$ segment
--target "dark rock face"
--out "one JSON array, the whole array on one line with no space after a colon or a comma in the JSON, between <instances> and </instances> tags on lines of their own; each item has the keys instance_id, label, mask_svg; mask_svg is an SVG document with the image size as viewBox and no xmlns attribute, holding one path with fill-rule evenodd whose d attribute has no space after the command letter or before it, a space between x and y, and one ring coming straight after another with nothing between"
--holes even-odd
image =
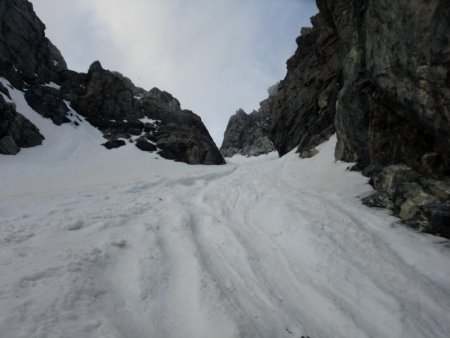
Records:
<instances>
[{"instance_id":1,"label":"dark rock face","mask_svg":"<svg viewBox=\"0 0 450 338\"><path fill-rule=\"evenodd\" d=\"M225 161L213 142L206 128L203 124L200 118L189 110L181 110L181 111L163 114L159 113L149 114L150 118L159 119L163 122L158 124L156 128L149 138L154 141L161 150L159 154L164 157L170 159L179 160L191 164L224 164Z\"/></svg>"},{"instance_id":2,"label":"dark rock face","mask_svg":"<svg viewBox=\"0 0 450 338\"><path fill-rule=\"evenodd\" d=\"M33 109L44 117L49 118L57 125L70 122L67 116L69 109L63 101L59 91L57 89L44 86L33 86L27 90L25 94L25 98L29 105Z\"/></svg>"},{"instance_id":3,"label":"dark rock face","mask_svg":"<svg viewBox=\"0 0 450 338\"><path fill-rule=\"evenodd\" d=\"M300 36L297 40L298 48L294 55L287 61L287 75L276 87L267 100L263 102L259 112L263 111L264 126L259 134L267 135L281 156L297 147L301 157L311 157L314 153L314 148L329 138L335 132L334 121L336 110L336 100L341 84L342 71L338 50L339 40L333 26L320 14L312 18L313 28L303 28ZM255 118L245 118L240 114L232 117L229 122L222 147L222 152L227 156L237 153L248 154L248 150L259 146L261 138L253 136L255 128L250 128Z\"/></svg>"},{"instance_id":4,"label":"dark rock face","mask_svg":"<svg viewBox=\"0 0 450 338\"><path fill-rule=\"evenodd\" d=\"M313 28L303 28L297 43L299 47L287 63L287 75L278 87L278 93L268 100L272 122L270 136L279 154L283 155L298 145L298 150L302 156L310 155L312 149L336 131L338 139L336 158L340 160L356 162L361 169L369 167L384 167L391 164L403 163L422 173L439 176L450 174L450 90L449 82L450 54L449 48L450 26L449 22L450 8L446 0L420 1L399 0L394 3L386 0L316 0L320 13L312 18ZM234 126L234 134L239 135L238 128Z\"/></svg>"},{"instance_id":5,"label":"dark rock face","mask_svg":"<svg viewBox=\"0 0 450 338\"><path fill-rule=\"evenodd\" d=\"M191 111L181 109L179 101L170 94L155 88L147 92L141 88L135 87L129 79L116 72L105 70L97 60L91 66L86 76L68 74L67 86L64 82L62 88L62 95L71 101L73 108L80 114L86 117L90 123L100 129L108 140L113 141L120 139L127 139L131 142L134 136L139 136L135 143L140 150L150 152L157 151L162 157L192 164L224 164L224 160L200 118Z\"/></svg>"},{"instance_id":6,"label":"dark rock face","mask_svg":"<svg viewBox=\"0 0 450 338\"><path fill-rule=\"evenodd\" d=\"M335 124L338 140L336 151L336 159L357 162L361 168L385 168L379 173L372 173L374 187L386 197L386 204L405 221L423 231L450 237L450 221L444 226L443 222L450 211L447 195L434 187L447 185L450 168L450 94L449 83L450 55L449 51L450 25L450 8L445 0L425 1L400 0L394 3L386 1L355 1L341 0L337 1L317 0L321 14L334 30L339 39L339 49L342 73L342 87L337 98Z\"/></svg>"},{"instance_id":7,"label":"dark rock face","mask_svg":"<svg viewBox=\"0 0 450 338\"><path fill-rule=\"evenodd\" d=\"M278 87L278 92L268 100L271 119L270 137L279 153L283 155L297 146L301 157L314 156L314 147L336 132L338 140L335 154L337 160L356 162L355 168L370 177L378 193L365 199L364 203L373 206L390 208L406 222L421 230L449 237L447 216L450 211L446 190L450 179L450 48L450 7L446 0L418 1L400 0L395 2L384 0L317 0L319 14L312 18L313 28L304 28L297 40L298 50L287 62L287 75ZM231 128L234 140L238 140L247 120L242 118L240 127ZM241 149L242 145L236 142L236 146Z\"/></svg>"},{"instance_id":8,"label":"dark rock face","mask_svg":"<svg viewBox=\"0 0 450 338\"><path fill-rule=\"evenodd\" d=\"M244 110L240 109L230 118L224 135L224 139L220 150L224 157L229 157L238 154L246 156L257 156L269 153L275 150L273 144L269 138L269 131L271 120L270 112L265 107L266 102L261 102L261 108L257 111L255 111L250 114L246 114Z\"/></svg>"},{"instance_id":9,"label":"dark rock face","mask_svg":"<svg viewBox=\"0 0 450 338\"><path fill-rule=\"evenodd\" d=\"M55 81L58 77L58 72L67 68L65 61L58 50L44 35L45 26L36 15L30 2L22 0L4 0L0 2L0 20L1 24L0 29L0 74L7 79L17 88L22 88L24 82L30 83L46 83L51 81Z\"/></svg>"},{"instance_id":10,"label":"dark rock face","mask_svg":"<svg viewBox=\"0 0 450 338\"><path fill-rule=\"evenodd\" d=\"M82 81L77 85L85 90L79 93L72 93L70 89L68 91L74 109L82 115L86 117L89 122L95 126L104 126L109 120L122 121L132 117L137 118L137 111L135 103L133 90L134 86L129 79L125 78L121 74L103 70L99 62L97 61L90 66L87 76L81 79L86 81ZM66 89L64 85L63 91Z\"/></svg>"},{"instance_id":11,"label":"dark rock face","mask_svg":"<svg viewBox=\"0 0 450 338\"><path fill-rule=\"evenodd\" d=\"M338 38L332 28L320 14L312 18L313 27L309 29L303 29L302 34L297 40L298 48L294 55L287 61L287 75L278 88L278 93L271 99L270 110L272 115L271 138L276 148L281 156L298 146L299 153L307 152L326 140L334 133L334 120L337 94L340 87L340 61L337 53L338 45Z\"/></svg>"},{"instance_id":12,"label":"dark rock face","mask_svg":"<svg viewBox=\"0 0 450 338\"><path fill-rule=\"evenodd\" d=\"M448 73L450 62L449 46L450 28L449 20L450 8L445 0L439 1L415 1L401 0L394 3L387 1L317 1L324 18L332 23L339 38L342 63L343 83L337 103L336 125L338 140L336 155L338 159L359 162L363 167L374 164L386 165L396 163L404 163L419 171L437 174L449 174L450 164L450 98Z\"/></svg>"},{"instance_id":13,"label":"dark rock face","mask_svg":"<svg viewBox=\"0 0 450 338\"><path fill-rule=\"evenodd\" d=\"M87 74L81 74L68 70L65 62L59 51L45 36L45 26L34 13L32 5L26 0L2 0L0 6L0 77L4 77L16 88L24 91L27 103L37 112L46 118L50 118L56 125L71 122L68 104L94 126L100 130L108 140L104 145L109 150L126 144L124 139L136 145L139 149L149 152L157 151L163 157L192 164L223 164L224 160L199 117L189 111L181 109L179 102L168 93L155 88L149 91L134 86L130 80L119 73L104 70L98 61L92 64ZM39 145L42 141L42 137L29 121L19 114L13 114L14 108L6 108L2 107L2 125L0 131L2 153L17 153L20 147ZM6 95L7 90L1 85L0 91ZM19 126L25 130L19 132Z\"/></svg>"},{"instance_id":14,"label":"dark rock face","mask_svg":"<svg viewBox=\"0 0 450 338\"><path fill-rule=\"evenodd\" d=\"M143 151L147 151L152 152L157 150L157 146L154 144L144 136L142 136L136 140L136 147Z\"/></svg>"},{"instance_id":15,"label":"dark rock face","mask_svg":"<svg viewBox=\"0 0 450 338\"><path fill-rule=\"evenodd\" d=\"M103 144L102 144L105 148L110 149L115 149L126 145L126 142L123 140L112 140L107 142Z\"/></svg>"},{"instance_id":16,"label":"dark rock face","mask_svg":"<svg viewBox=\"0 0 450 338\"><path fill-rule=\"evenodd\" d=\"M16 112L14 105L6 102L2 95L0 95L0 154L9 155L14 155L20 151L20 148L24 148L36 146L42 144L44 138L36 127L27 119L22 115Z\"/></svg>"},{"instance_id":17,"label":"dark rock face","mask_svg":"<svg viewBox=\"0 0 450 338\"><path fill-rule=\"evenodd\" d=\"M450 231L449 227L450 221L450 201L444 202L438 202L426 205L422 209L422 216L425 221L421 224L425 224L425 228L420 228L419 230L431 233L440 235L447 238L450 238Z\"/></svg>"}]
</instances>

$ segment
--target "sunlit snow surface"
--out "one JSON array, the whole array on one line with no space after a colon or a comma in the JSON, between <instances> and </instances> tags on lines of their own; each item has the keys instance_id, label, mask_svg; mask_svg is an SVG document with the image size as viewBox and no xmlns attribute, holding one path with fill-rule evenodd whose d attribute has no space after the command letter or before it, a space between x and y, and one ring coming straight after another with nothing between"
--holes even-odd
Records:
<instances>
[{"instance_id":1,"label":"sunlit snow surface","mask_svg":"<svg viewBox=\"0 0 450 338\"><path fill-rule=\"evenodd\" d=\"M335 137L320 147L320 153L312 159L300 160L294 152L280 159L273 154L254 159L232 158L226 166L191 166L162 159L155 155L141 152L132 145L109 151L99 145L104 141L99 132L84 122L57 127L28 108L21 92L10 90L13 100L21 111L35 123L47 138L41 147L22 150L17 156L0 156L0 337L148 338L293 337L309 336L313 338L342 337L415 337L445 338L450 336L450 245L441 238L417 233L400 225L386 210L368 209L358 199L372 191L365 178L358 173L346 171L348 164L333 162Z\"/></svg>"}]
</instances>

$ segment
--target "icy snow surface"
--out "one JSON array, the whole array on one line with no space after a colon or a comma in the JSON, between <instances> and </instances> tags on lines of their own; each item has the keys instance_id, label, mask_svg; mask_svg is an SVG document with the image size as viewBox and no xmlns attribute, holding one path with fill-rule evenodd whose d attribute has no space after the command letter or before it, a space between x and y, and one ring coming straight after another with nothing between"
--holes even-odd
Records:
<instances>
[{"instance_id":1,"label":"icy snow surface","mask_svg":"<svg viewBox=\"0 0 450 338\"><path fill-rule=\"evenodd\" d=\"M295 337L306 335L312 338L343 337L417 337L450 338L450 247L442 238L417 233L400 225L387 211L365 208L358 199L371 191L366 179L357 173L346 171L348 164L333 162L334 138L320 147L320 153L312 159L300 160L294 152L280 159L273 154L254 159L232 158L226 166L188 166L141 152L131 145L107 152L101 145L103 136L85 121L79 127L69 124L58 127L30 110L19 91L9 90L19 110L37 125L46 138L43 146L22 150L17 156L0 156L0 337L148 338Z\"/></svg>"}]
</instances>

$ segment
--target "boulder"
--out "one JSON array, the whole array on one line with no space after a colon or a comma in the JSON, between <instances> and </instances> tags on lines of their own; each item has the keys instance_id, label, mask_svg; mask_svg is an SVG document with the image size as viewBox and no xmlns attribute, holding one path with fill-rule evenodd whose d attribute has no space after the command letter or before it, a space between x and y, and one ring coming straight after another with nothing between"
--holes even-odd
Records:
<instances>
[{"instance_id":1,"label":"boulder","mask_svg":"<svg viewBox=\"0 0 450 338\"><path fill-rule=\"evenodd\" d=\"M18 153L20 150L20 148L15 141L11 135L6 135L0 138L0 154L10 155L14 155Z\"/></svg>"},{"instance_id":2,"label":"boulder","mask_svg":"<svg viewBox=\"0 0 450 338\"><path fill-rule=\"evenodd\" d=\"M370 207L384 208L393 209L394 207L392 200L387 193L379 192L378 192L362 199L363 204L364 204Z\"/></svg>"},{"instance_id":3,"label":"boulder","mask_svg":"<svg viewBox=\"0 0 450 338\"><path fill-rule=\"evenodd\" d=\"M423 213L423 218L427 221L425 226L421 230L426 232L439 235L450 239L450 200L445 202L436 202L426 205L422 207Z\"/></svg>"},{"instance_id":4,"label":"boulder","mask_svg":"<svg viewBox=\"0 0 450 338\"><path fill-rule=\"evenodd\" d=\"M405 165L401 164L399 165L391 165L386 167L378 174L372 177L374 188L381 192L387 193L391 198L395 197L395 193L400 189L400 185L408 182L412 182L420 177L420 175L412 169Z\"/></svg>"},{"instance_id":5,"label":"boulder","mask_svg":"<svg viewBox=\"0 0 450 338\"><path fill-rule=\"evenodd\" d=\"M427 177L426 177L422 179L421 178L420 183L424 188L427 191L431 194L442 200L449 200L450 194L450 178L445 181L440 181L436 179Z\"/></svg>"},{"instance_id":6,"label":"boulder","mask_svg":"<svg viewBox=\"0 0 450 338\"><path fill-rule=\"evenodd\" d=\"M148 140L144 135L136 140L136 147L143 151L152 152L156 151L157 149L156 145L155 145Z\"/></svg>"},{"instance_id":7,"label":"boulder","mask_svg":"<svg viewBox=\"0 0 450 338\"><path fill-rule=\"evenodd\" d=\"M419 206L420 207L439 201L436 197L426 193L422 190L416 192L413 196L409 197L400 207L399 217L403 220L408 220L412 218L416 215L419 210Z\"/></svg>"},{"instance_id":8,"label":"boulder","mask_svg":"<svg viewBox=\"0 0 450 338\"><path fill-rule=\"evenodd\" d=\"M115 149L126 145L126 142L123 140L111 140L107 142L102 144L105 148L110 149Z\"/></svg>"},{"instance_id":9,"label":"boulder","mask_svg":"<svg viewBox=\"0 0 450 338\"><path fill-rule=\"evenodd\" d=\"M24 148L36 146L42 144L44 138L36 127L20 113L16 112L14 105L6 102L2 95L0 95L0 154L7 155L16 155L20 150L20 148Z\"/></svg>"}]
</instances>

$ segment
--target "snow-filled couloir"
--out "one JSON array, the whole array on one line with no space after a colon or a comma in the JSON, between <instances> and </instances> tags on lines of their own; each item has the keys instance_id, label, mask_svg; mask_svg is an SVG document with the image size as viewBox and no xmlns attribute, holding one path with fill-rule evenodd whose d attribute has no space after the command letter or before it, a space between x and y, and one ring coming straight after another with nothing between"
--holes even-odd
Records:
<instances>
[{"instance_id":1,"label":"snow-filled couloir","mask_svg":"<svg viewBox=\"0 0 450 338\"><path fill-rule=\"evenodd\" d=\"M312 158L300 160L294 152L280 159L273 154L252 159L234 157L224 166L191 166L162 159L158 155L144 154L130 145L110 152L99 145L101 135L85 121L56 127L28 107L21 92L11 89L11 97L20 111L39 128L46 138L41 147L23 150L14 157L0 156L0 337L128 337L132 338L205 337L399 337L442 338L450 336L450 246L442 238L416 233L402 226L384 210L370 209L361 205L359 198L370 192L371 188L359 173L346 171L348 164L333 161L334 137L319 147L319 154Z\"/></svg>"}]
</instances>

